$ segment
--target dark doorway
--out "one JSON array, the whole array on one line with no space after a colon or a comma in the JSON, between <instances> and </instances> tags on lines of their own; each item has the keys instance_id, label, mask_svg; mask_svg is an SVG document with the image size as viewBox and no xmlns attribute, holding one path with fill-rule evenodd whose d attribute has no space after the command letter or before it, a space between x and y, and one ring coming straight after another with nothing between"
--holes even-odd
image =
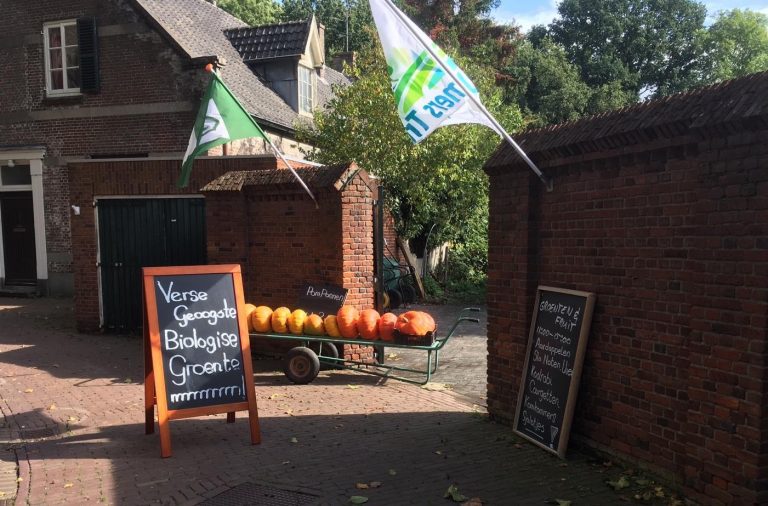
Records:
<instances>
[{"instance_id":1,"label":"dark doorway","mask_svg":"<svg viewBox=\"0 0 768 506\"><path fill-rule=\"evenodd\" d=\"M191 265L206 264L205 201L201 198L153 198L149 199L103 199L98 201L99 249L103 318L103 323L106 330L123 331L134 331L141 328L142 318L141 268L153 266Z\"/></svg>"},{"instance_id":2,"label":"dark doorway","mask_svg":"<svg viewBox=\"0 0 768 506\"><path fill-rule=\"evenodd\" d=\"M32 192L0 192L0 213L2 224L2 234L6 285L36 285L36 267L35 235Z\"/></svg>"}]
</instances>

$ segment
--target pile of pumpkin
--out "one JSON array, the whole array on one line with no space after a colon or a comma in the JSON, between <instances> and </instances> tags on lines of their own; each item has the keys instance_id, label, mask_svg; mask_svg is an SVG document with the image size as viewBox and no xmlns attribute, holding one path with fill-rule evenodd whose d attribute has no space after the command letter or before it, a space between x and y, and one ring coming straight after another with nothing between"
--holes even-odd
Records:
<instances>
[{"instance_id":1,"label":"pile of pumpkin","mask_svg":"<svg viewBox=\"0 0 768 506\"><path fill-rule=\"evenodd\" d=\"M287 333L355 339L394 341L395 330L404 335L423 336L430 332L434 332L436 327L434 319L427 313L422 311L408 311L398 316L392 313L381 315L374 309L367 309L360 311L351 306L344 306L334 315L329 315L323 318L316 314L308 314L302 309L291 310L286 307L280 307L274 310L266 306L256 306L246 303L246 310L250 331L261 333Z\"/></svg>"}]
</instances>

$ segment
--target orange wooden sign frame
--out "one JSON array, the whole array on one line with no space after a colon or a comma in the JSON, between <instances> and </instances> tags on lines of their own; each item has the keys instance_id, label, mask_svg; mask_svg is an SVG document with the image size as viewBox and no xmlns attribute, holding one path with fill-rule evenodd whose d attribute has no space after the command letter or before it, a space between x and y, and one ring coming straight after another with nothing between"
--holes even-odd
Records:
<instances>
[{"instance_id":1,"label":"orange wooden sign frame","mask_svg":"<svg viewBox=\"0 0 768 506\"><path fill-rule=\"evenodd\" d=\"M227 423L234 423L236 411L248 411L251 440L252 444L259 444L261 440L253 375L248 328L245 316L241 269L239 265L202 265L198 266L160 267L143 268L144 337L145 391L145 424L146 434L154 434L154 406L157 405L162 457L171 457L171 446L169 421L178 419L216 414L227 413ZM246 393L246 401L193 408L172 410L168 408L158 316L154 282L156 276L181 275L191 275L208 274L231 274L234 288L237 309L239 333L243 362L243 370Z\"/></svg>"}]
</instances>

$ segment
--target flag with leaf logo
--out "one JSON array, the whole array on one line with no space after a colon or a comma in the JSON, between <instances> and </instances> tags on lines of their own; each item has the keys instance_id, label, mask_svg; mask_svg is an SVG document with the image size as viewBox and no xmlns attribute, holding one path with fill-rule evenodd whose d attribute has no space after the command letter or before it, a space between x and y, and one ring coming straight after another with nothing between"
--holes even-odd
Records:
<instances>
[{"instance_id":1,"label":"flag with leaf logo","mask_svg":"<svg viewBox=\"0 0 768 506\"><path fill-rule=\"evenodd\" d=\"M436 129L443 125L466 123L479 123L499 131L486 113L467 96L469 92L479 101L478 90L466 75L447 54L443 51L389 0L370 0L370 5L388 65L388 71L399 115L408 134L415 143L422 141ZM461 87L450 74L454 75L461 83ZM437 59L426 48L431 49Z\"/></svg>"},{"instance_id":2,"label":"flag with leaf logo","mask_svg":"<svg viewBox=\"0 0 768 506\"><path fill-rule=\"evenodd\" d=\"M215 72L203 97L182 163L182 170L178 183L178 187L184 187L188 185L192 167L195 158L213 148L237 139L251 138L255 137L266 139L266 135Z\"/></svg>"}]
</instances>

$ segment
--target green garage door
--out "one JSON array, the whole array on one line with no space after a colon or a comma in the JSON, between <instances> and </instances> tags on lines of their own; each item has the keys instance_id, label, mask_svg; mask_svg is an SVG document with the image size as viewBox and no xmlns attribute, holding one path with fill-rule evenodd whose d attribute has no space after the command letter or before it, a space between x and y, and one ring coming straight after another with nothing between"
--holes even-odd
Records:
<instances>
[{"instance_id":1,"label":"green garage door","mask_svg":"<svg viewBox=\"0 0 768 506\"><path fill-rule=\"evenodd\" d=\"M206 264L205 215L205 201L201 198L155 198L151 199L98 199L98 210L100 273L103 319L105 329L115 331L134 331L142 327L142 317L141 268L151 266L191 265Z\"/></svg>"}]
</instances>

